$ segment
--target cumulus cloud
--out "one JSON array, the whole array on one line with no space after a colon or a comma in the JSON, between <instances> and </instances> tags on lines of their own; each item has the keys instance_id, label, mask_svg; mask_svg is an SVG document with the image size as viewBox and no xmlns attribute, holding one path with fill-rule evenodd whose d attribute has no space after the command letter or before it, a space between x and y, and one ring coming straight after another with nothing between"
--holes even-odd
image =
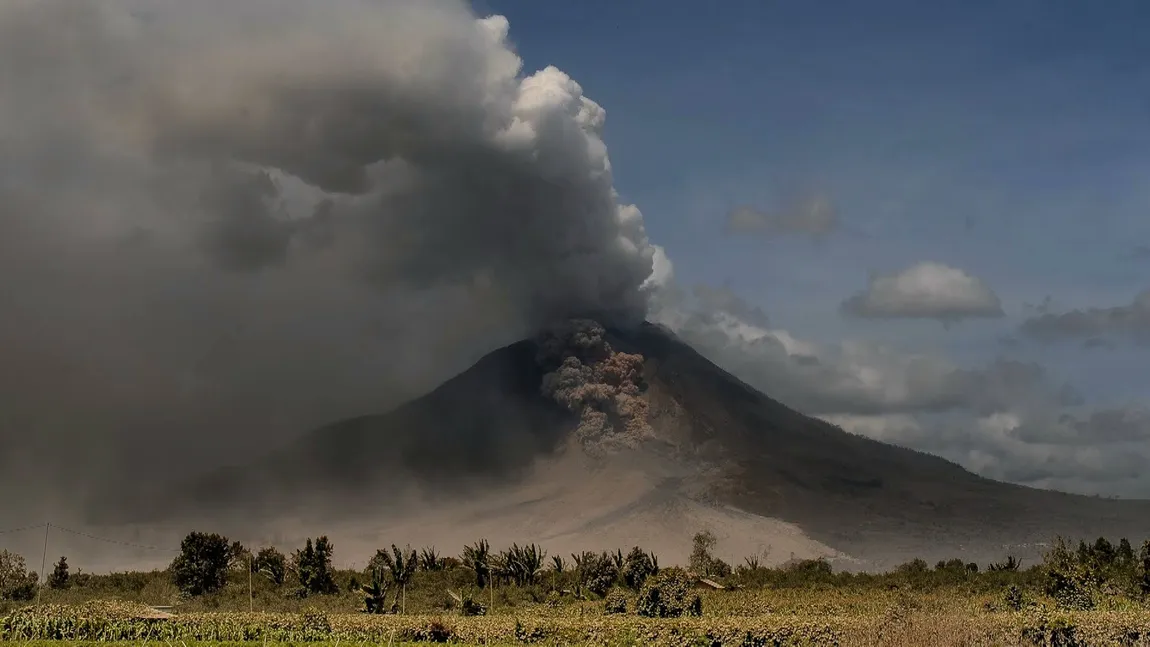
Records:
<instances>
[{"instance_id":1,"label":"cumulus cloud","mask_svg":"<svg viewBox=\"0 0 1150 647\"><path fill-rule=\"evenodd\" d=\"M933 262L922 262L895 273L872 277L866 290L847 299L841 304L841 311L848 316L867 318L906 318L935 319L948 323L970 318L1002 317L1004 313L998 296L981 280L959 269Z\"/></svg>"},{"instance_id":2,"label":"cumulus cloud","mask_svg":"<svg viewBox=\"0 0 1150 647\"><path fill-rule=\"evenodd\" d=\"M1051 312L1048 302L1039 307L1039 314L1029 318L1022 323L1019 330L1023 336L1043 342L1050 342L1080 339L1094 347L1105 345L1108 338L1118 338L1142 344L1150 343L1150 290L1145 290L1136 295L1130 304L1110 307L1075 309L1064 312Z\"/></svg>"},{"instance_id":3,"label":"cumulus cloud","mask_svg":"<svg viewBox=\"0 0 1150 647\"><path fill-rule=\"evenodd\" d=\"M1097 410L1078 414L1060 413L1034 408L999 412L979 417L882 415L874 416L822 416L828 421L850 432L940 455L987 477L1038 487L1093 494L1147 496L1150 492L1150 480L1145 477L1150 464L1150 452L1145 442L1150 435L1150 416L1140 406Z\"/></svg>"},{"instance_id":4,"label":"cumulus cloud","mask_svg":"<svg viewBox=\"0 0 1150 647\"><path fill-rule=\"evenodd\" d=\"M91 466L134 462L166 474L165 457L180 449L183 467L221 455L221 444L242 454L329 420L384 409L465 367L481 353L534 332L545 321L576 315L618 324L644 315L655 257L638 208L619 202L602 133L606 114L573 79L552 66L525 76L502 17L478 18L457 0L341 0L320 4L303 0L107 0L14 0L0 4L0 196L0 269L9 279L0 291L1 439L5 459L50 463L72 476Z\"/></svg>"},{"instance_id":5,"label":"cumulus cloud","mask_svg":"<svg viewBox=\"0 0 1150 647\"><path fill-rule=\"evenodd\" d=\"M981 366L962 367L943 356L910 352L855 339L827 345L805 340L783 329L750 324L734 313L748 305L726 306L731 300L700 299L672 283L654 300L652 318L668 326L710 359L764 393L807 414L817 416L850 432L944 457L984 476L1034 486L1077 492L1150 496L1150 480L1145 476L1150 465L1150 413L1142 407L1088 408L1078 393L1037 364L1001 358Z\"/></svg>"},{"instance_id":6,"label":"cumulus cloud","mask_svg":"<svg viewBox=\"0 0 1150 647\"><path fill-rule=\"evenodd\" d=\"M728 233L773 237L792 235L802 235L820 239L835 231L839 225L837 210L831 201L825 196L815 195L798 201L785 210L775 212L762 210L746 205L734 208L727 214L726 225Z\"/></svg>"},{"instance_id":7,"label":"cumulus cloud","mask_svg":"<svg viewBox=\"0 0 1150 647\"><path fill-rule=\"evenodd\" d=\"M704 290L701 299L673 285L653 302L652 318L669 327L713 361L765 393L808 414L876 415L966 409L988 413L1023 400L1039 399L1070 404L1078 401L1076 395L1066 387L1052 388L1044 369L1036 364L1001 359L979 368L962 368L943 356L899 351L876 343L849 340L827 346L799 339L789 332L749 321L742 315L751 307L741 300L708 298L712 291Z\"/></svg>"}]
</instances>

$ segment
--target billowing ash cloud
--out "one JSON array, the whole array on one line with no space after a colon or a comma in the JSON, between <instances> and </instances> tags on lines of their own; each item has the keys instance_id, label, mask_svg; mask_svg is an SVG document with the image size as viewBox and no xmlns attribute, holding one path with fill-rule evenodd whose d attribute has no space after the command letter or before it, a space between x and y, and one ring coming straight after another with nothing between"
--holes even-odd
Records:
<instances>
[{"instance_id":1,"label":"billowing ash cloud","mask_svg":"<svg viewBox=\"0 0 1150 647\"><path fill-rule=\"evenodd\" d=\"M456 0L208 0L182 3L171 0L13 0L0 5L0 267L8 279L0 291L0 362L5 368L0 400L2 457L78 475L91 465L127 462L166 473L161 457L185 450L181 466L257 450L312 425L385 408L457 372L496 344L515 340L553 319L585 315L607 323L632 320L644 314L654 254L637 208L618 202L602 133L606 113L567 74L550 67L526 76L508 42L508 22L499 16L479 19Z\"/></svg>"},{"instance_id":2,"label":"billowing ash cloud","mask_svg":"<svg viewBox=\"0 0 1150 647\"><path fill-rule=\"evenodd\" d=\"M605 329L594 320L574 319L551 326L538 339L538 360L543 367L552 368L544 377L541 389L544 394L581 417L573 438L592 456L602 455L621 448L634 448L654 434L648 419L648 403L641 397L644 358L640 355L615 351L605 338Z\"/></svg>"},{"instance_id":3,"label":"billowing ash cloud","mask_svg":"<svg viewBox=\"0 0 1150 647\"><path fill-rule=\"evenodd\" d=\"M1004 315L1000 300L990 287L981 280L959 269L933 262L917 263L897 273L872 277L868 289L845 300L841 306L842 312L849 316L868 318L907 318L934 319L948 323L970 318L998 318Z\"/></svg>"},{"instance_id":4,"label":"billowing ash cloud","mask_svg":"<svg viewBox=\"0 0 1150 647\"><path fill-rule=\"evenodd\" d=\"M1130 304L1110 307L1075 309L1060 313L1052 312L1044 305L1040 313L1024 321L1020 327L1021 334L1029 338L1044 342L1072 340L1092 341L1095 345L1106 342L1106 338L1117 338L1141 344L1150 343L1150 290L1145 290L1135 296Z\"/></svg>"}]
</instances>

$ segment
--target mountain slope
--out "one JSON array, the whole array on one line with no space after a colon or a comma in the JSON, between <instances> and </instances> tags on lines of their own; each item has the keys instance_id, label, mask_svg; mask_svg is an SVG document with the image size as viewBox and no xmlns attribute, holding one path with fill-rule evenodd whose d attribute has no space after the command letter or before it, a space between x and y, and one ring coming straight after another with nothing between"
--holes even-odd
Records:
<instances>
[{"instance_id":1,"label":"mountain slope","mask_svg":"<svg viewBox=\"0 0 1150 647\"><path fill-rule=\"evenodd\" d=\"M475 533L491 527L531 533L518 540L565 539L591 541L607 527L619 540L667 517L685 538L699 528L680 527L692 522L729 527L727 541L743 546L761 545L779 537L754 537L775 523L794 524L806 534L805 542L791 542L799 554L832 554L837 550L881 564L915 555L930 558L959 555L972 559L998 559L1007 545L1049 540L1055 533L1077 536L1122 535L1137 539L1150 533L1150 503L1103 500L1027 488L984 479L940 458L857 436L781 405L722 370L662 327L646 323L631 331L611 330L605 336L615 350L643 355L641 398L646 402L653 437L623 456L570 468L577 448L570 436L579 418L540 391L545 371L539 364L537 343L526 340L498 350L430 393L385 414L356 418L324 427L253 467L216 474L193 489L196 504L238 505L237 492L276 493L272 510L281 511L285 501L304 502L334 518L356 518L390 505L393 524L414 529L432 527L435 514L459 529L467 510L485 510ZM591 485L604 479L639 484L606 503ZM601 505L582 525L549 520L559 508L568 521L582 512L575 507Z\"/></svg>"},{"instance_id":2,"label":"mountain slope","mask_svg":"<svg viewBox=\"0 0 1150 647\"><path fill-rule=\"evenodd\" d=\"M1150 533L1150 502L1108 500L1028 488L982 478L945 459L851 434L825 422L805 416L775 401L735 378L658 326L648 325L612 341L617 347L644 352L645 370L654 384L652 416L687 417L691 448L717 447L724 458L724 478L715 496L748 511L796 522L815 538L855 555L955 554L959 550L1004 550L1001 545L1043 542L1058 534L1074 536L1121 535L1140 538Z\"/></svg>"}]
</instances>

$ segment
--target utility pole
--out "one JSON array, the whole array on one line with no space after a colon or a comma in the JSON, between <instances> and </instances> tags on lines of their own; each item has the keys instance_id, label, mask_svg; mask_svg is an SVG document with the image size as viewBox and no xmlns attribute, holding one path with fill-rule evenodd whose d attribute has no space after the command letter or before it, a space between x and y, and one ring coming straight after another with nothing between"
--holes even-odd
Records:
<instances>
[{"instance_id":1,"label":"utility pole","mask_svg":"<svg viewBox=\"0 0 1150 647\"><path fill-rule=\"evenodd\" d=\"M248 559L249 583L249 612L254 612L254 604L252 590L252 557L249 549Z\"/></svg>"},{"instance_id":2,"label":"utility pole","mask_svg":"<svg viewBox=\"0 0 1150 647\"><path fill-rule=\"evenodd\" d=\"M44 579L45 584L47 581L46 572L46 558L50 525L50 521L45 524L45 531L43 548L42 559L41 575ZM39 585L37 588L37 596L36 601L38 606L40 603L43 585Z\"/></svg>"}]
</instances>

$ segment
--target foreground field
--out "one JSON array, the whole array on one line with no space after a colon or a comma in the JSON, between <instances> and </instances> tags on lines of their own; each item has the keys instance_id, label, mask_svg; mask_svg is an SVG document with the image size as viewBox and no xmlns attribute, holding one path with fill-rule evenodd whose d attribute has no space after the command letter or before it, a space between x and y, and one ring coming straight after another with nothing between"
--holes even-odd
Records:
<instances>
[{"instance_id":1,"label":"foreground field","mask_svg":"<svg viewBox=\"0 0 1150 647\"><path fill-rule=\"evenodd\" d=\"M846 593L832 590L763 592L719 591L705 593L702 617L653 620L629 614L605 614L601 604L586 603L555 608L544 605L520 606L499 615L472 617L443 614L375 615L308 610L298 613L201 612L161 614L144 605L105 602L33 606L13 612L0 621L0 638L6 641L50 641L51 647L60 647L61 642L124 642L214 646L233 643L385 644L443 642L471 644L700 645L1005 645L1150 645L1150 611L1140 607L1119 605L1090 611L1055 611L1045 604L1028 605L1020 611L998 610L993 603L953 591L924 594L897 592Z\"/></svg>"},{"instance_id":2,"label":"foreground field","mask_svg":"<svg viewBox=\"0 0 1150 647\"><path fill-rule=\"evenodd\" d=\"M196 644L387 644L412 643L499 644L764 646L768 645L1017 646L1150 645L1150 540L1136 553L1129 541L1068 544L1059 538L1041 562L1024 568L1014 558L983 566L955 559L931 565L915 559L886 573L839 572L822 560L800 560L777 567L763 567L750 557L734 569L711 555L705 533L699 534L689 569L659 566L653 556L636 547L628 553L582 553L544 565L544 553L532 544L492 552L484 540L466 547L458 559L439 556L431 549L380 549L366 570L338 570L331 567L331 546L323 536L288 558L265 548L254 554L222 537L191 535L169 568L145 573L71 574L63 558L43 585L14 558L0 587L0 641L52 641L52 645L90 641L192 647Z\"/></svg>"}]
</instances>

